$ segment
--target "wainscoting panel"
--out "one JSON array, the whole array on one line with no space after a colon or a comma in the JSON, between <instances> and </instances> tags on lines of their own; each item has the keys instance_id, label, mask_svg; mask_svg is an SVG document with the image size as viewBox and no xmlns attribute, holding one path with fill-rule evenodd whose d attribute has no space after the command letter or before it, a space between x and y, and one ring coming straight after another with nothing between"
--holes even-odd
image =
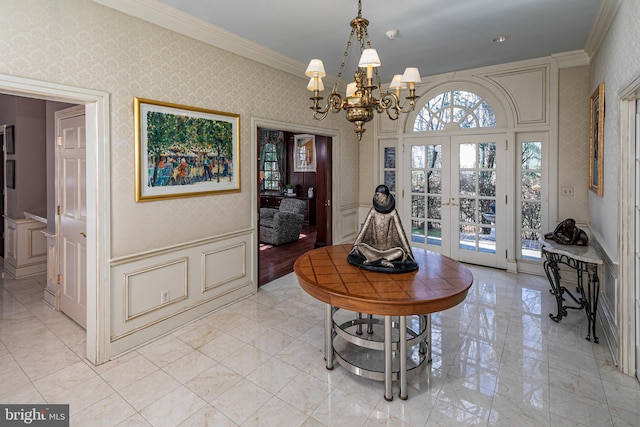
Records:
<instances>
[{"instance_id":1,"label":"wainscoting panel","mask_svg":"<svg viewBox=\"0 0 640 427\"><path fill-rule=\"evenodd\" d=\"M253 240L251 230L227 236L199 241L112 261L111 312L111 358L120 355L237 300L257 292L257 285L252 278L251 269L255 262Z\"/></svg>"},{"instance_id":2,"label":"wainscoting panel","mask_svg":"<svg viewBox=\"0 0 640 427\"><path fill-rule=\"evenodd\" d=\"M4 264L4 269L11 277L18 278L44 272L46 271L47 253L47 244L45 235L46 225L39 221L31 219L17 219L6 216L5 220L6 226Z\"/></svg>"},{"instance_id":3,"label":"wainscoting panel","mask_svg":"<svg viewBox=\"0 0 640 427\"><path fill-rule=\"evenodd\" d=\"M202 254L202 265L201 263L203 281L201 291L205 292L218 289L226 284L231 283L235 280L241 279L247 275L246 252L246 245L243 243L237 245L226 247L211 251L206 252Z\"/></svg>"},{"instance_id":4,"label":"wainscoting panel","mask_svg":"<svg viewBox=\"0 0 640 427\"><path fill-rule=\"evenodd\" d=\"M346 206L338 213L340 213L338 225L338 239L334 238L334 244L347 243L353 242L357 236L360 230L359 213L358 205L349 205L351 206Z\"/></svg>"},{"instance_id":5,"label":"wainscoting panel","mask_svg":"<svg viewBox=\"0 0 640 427\"><path fill-rule=\"evenodd\" d=\"M125 283L125 322L170 304L174 304L188 298L187 268L188 258L183 258L175 260L171 260L166 263L153 266L129 273L125 273L124 277Z\"/></svg>"}]
</instances>

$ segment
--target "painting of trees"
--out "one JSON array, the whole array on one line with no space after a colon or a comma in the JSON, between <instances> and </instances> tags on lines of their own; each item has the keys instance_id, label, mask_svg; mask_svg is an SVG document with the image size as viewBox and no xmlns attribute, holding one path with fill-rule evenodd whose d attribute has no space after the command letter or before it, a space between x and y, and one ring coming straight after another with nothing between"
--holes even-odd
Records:
<instances>
[{"instance_id":1,"label":"painting of trees","mask_svg":"<svg viewBox=\"0 0 640 427\"><path fill-rule=\"evenodd\" d=\"M194 188L178 190L182 193L200 193L212 188L212 184L220 184L220 190L239 189L239 181L235 172L239 151L237 136L239 119L237 115L222 113L136 99L138 111L137 130L136 135L140 140L137 145L139 162L145 162L139 166L141 192L146 189L151 193L170 194L176 192L165 188L178 186Z\"/></svg>"}]
</instances>

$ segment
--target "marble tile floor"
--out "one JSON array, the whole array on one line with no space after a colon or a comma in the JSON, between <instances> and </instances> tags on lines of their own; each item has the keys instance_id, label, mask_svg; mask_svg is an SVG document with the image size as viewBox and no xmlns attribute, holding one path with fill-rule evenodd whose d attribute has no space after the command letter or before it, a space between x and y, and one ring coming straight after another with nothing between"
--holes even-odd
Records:
<instances>
[{"instance_id":1,"label":"marble tile floor","mask_svg":"<svg viewBox=\"0 0 640 427\"><path fill-rule=\"evenodd\" d=\"M325 369L323 357L323 306L301 290L293 273L263 286L256 295L232 304L113 361L95 367L84 360L85 332L62 313L55 312L43 302L44 275L17 280L3 278L0 290L0 403L70 403L71 426L463 426L640 426L640 386L636 379L617 372L602 333L600 345L585 341L587 323L583 313L573 311L557 325L547 315L556 309L545 278L470 266L475 279L467 299L455 308L433 315L433 364L409 378L409 400L400 400L394 383L394 401L385 401L383 383L354 376L338 366L332 372Z\"/></svg>"}]
</instances>

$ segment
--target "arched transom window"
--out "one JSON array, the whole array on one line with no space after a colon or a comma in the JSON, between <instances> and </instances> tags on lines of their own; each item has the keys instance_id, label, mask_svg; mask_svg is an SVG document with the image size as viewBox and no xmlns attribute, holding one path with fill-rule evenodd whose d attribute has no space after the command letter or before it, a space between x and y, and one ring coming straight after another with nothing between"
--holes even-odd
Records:
<instances>
[{"instance_id":1,"label":"arched transom window","mask_svg":"<svg viewBox=\"0 0 640 427\"><path fill-rule=\"evenodd\" d=\"M496 118L493 110L489 104L480 96L472 92L457 90L453 90L439 94L428 101L424 107L420 110L414 123L414 132L479 128L496 127Z\"/></svg>"}]
</instances>

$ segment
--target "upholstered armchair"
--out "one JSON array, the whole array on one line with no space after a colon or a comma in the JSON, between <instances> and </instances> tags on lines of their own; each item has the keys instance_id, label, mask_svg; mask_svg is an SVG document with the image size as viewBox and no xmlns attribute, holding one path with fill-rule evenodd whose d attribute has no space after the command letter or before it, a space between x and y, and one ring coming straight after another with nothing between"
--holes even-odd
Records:
<instances>
[{"instance_id":1,"label":"upholstered armchair","mask_svg":"<svg viewBox=\"0 0 640 427\"><path fill-rule=\"evenodd\" d=\"M303 225L305 205L304 201L293 198L286 198L280 202L279 209L267 208L260 208L260 241L266 243L274 245L280 245L298 240Z\"/></svg>"}]
</instances>

